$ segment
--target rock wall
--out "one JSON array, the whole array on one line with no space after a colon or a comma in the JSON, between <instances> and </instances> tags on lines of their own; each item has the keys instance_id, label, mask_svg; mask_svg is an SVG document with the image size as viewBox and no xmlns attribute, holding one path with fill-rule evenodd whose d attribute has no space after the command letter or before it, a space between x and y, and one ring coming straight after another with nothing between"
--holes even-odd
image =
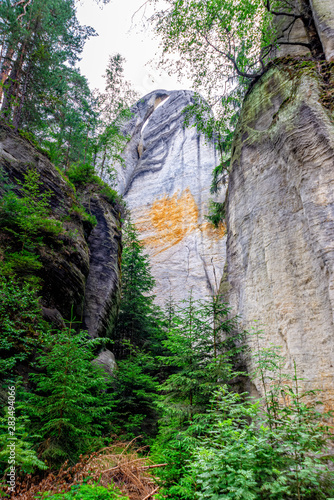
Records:
<instances>
[{"instance_id":1,"label":"rock wall","mask_svg":"<svg viewBox=\"0 0 334 500\"><path fill-rule=\"evenodd\" d=\"M73 313L77 321L84 319L84 324L92 337L108 335L117 314L120 295L120 255L121 249L119 219L112 206L97 191L92 184L83 195L83 200L91 214L96 216L98 223L95 229L80 213L80 204L73 189L61 174L44 155L39 152L25 139L16 134L8 126L0 125L0 167L15 191L20 194L19 183L24 181L24 175L28 169L37 169L43 190L51 192L50 202L54 219L62 220L64 230L55 241L41 234L44 238L43 244L37 249L42 268L36 272L41 281L41 303L44 309L45 317L58 326L62 325L62 318L69 319ZM0 229L0 258L5 260L9 234ZM0 186L0 199L3 194L2 186Z\"/></svg>"},{"instance_id":2,"label":"rock wall","mask_svg":"<svg viewBox=\"0 0 334 500\"><path fill-rule=\"evenodd\" d=\"M90 265L85 290L85 299L83 313L83 323L88 332L94 337L110 336L117 318L121 295L120 277L121 253L121 233L119 217L111 204L97 193L93 193L88 189L81 196L84 206L97 218L97 225L93 229L88 238L88 244L90 252Z\"/></svg>"},{"instance_id":3,"label":"rock wall","mask_svg":"<svg viewBox=\"0 0 334 500\"><path fill-rule=\"evenodd\" d=\"M188 91L172 91L158 90L144 97L132 108L133 116L126 126L125 133L131 137L125 152L126 168L119 171L119 191L123 193L128 207L150 258L152 273L156 280L155 291L158 303L163 304L170 295L177 300L185 299L191 289L196 298L203 298L218 288L225 261L225 228L214 229L207 219L212 171L218 160L214 144L205 142L204 138L192 127L184 128L184 109L193 100L193 93Z\"/></svg>"},{"instance_id":4,"label":"rock wall","mask_svg":"<svg viewBox=\"0 0 334 500\"><path fill-rule=\"evenodd\" d=\"M229 298L235 314L239 315L244 327L249 328L258 320L257 328L262 328L264 335L263 345L267 347L272 343L282 346L287 358L287 370L293 370L293 361L297 364L298 375L306 379L305 384L308 388L324 389L323 397L327 408L334 408L334 327L333 323L334 299L334 115L324 104L324 96L329 89L321 78L312 62L297 63L270 68L255 85L245 100L234 146L227 204L227 251ZM260 383L256 388L261 392Z\"/></svg>"},{"instance_id":5,"label":"rock wall","mask_svg":"<svg viewBox=\"0 0 334 500\"><path fill-rule=\"evenodd\" d=\"M318 33L321 40L327 61L334 61L334 0L310 0L310 2L315 22Z\"/></svg>"}]
</instances>

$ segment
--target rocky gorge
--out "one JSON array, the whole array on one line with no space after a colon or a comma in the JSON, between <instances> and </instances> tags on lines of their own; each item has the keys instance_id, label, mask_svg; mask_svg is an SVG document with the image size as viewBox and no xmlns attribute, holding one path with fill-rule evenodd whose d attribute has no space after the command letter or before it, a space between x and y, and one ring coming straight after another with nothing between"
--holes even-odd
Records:
<instances>
[{"instance_id":1,"label":"rocky gorge","mask_svg":"<svg viewBox=\"0 0 334 500\"><path fill-rule=\"evenodd\" d=\"M0 5L0 217L0 496L22 500L73 498L136 500L169 499L330 500L334 495L333 442L334 378L334 0L211 0L171 1L151 19L162 38L161 67L173 68L175 49L183 58L176 65L180 74L188 68L200 93L188 90L155 89L131 105L138 96L125 79L121 54L108 57L105 92L91 91L88 81L73 64L93 30L76 21L75 0L35 0ZM42 24L35 33L30 21L36 14ZM59 27L52 26L58 8Z\"/></svg>"},{"instance_id":2,"label":"rocky gorge","mask_svg":"<svg viewBox=\"0 0 334 500\"><path fill-rule=\"evenodd\" d=\"M334 180L333 69L333 3L314 0L311 4L318 34L327 62L325 66L310 60L308 49L282 45L277 54L278 58L252 87L245 99L234 140L228 188L221 189L219 201L226 199L226 224L215 230L207 220L210 179L210 171L218 162L214 144L206 143L196 129L182 126L184 109L192 99L191 92L158 90L146 96L132 108L133 116L124 129L130 138L124 154L126 168L119 170L118 182L149 255L156 284L157 302L162 303L170 294L180 301L192 290L196 298L204 298L220 287L243 328L249 329L255 326L263 332L262 347L268 347L273 343L282 347L287 360L285 369L292 374L295 361L298 373L305 381L305 388L323 390L325 407L332 410L334 391L333 255L334 213L333 184ZM297 25L290 37L306 41L308 34L302 25ZM255 393L261 391L257 381L254 387Z\"/></svg>"}]
</instances>

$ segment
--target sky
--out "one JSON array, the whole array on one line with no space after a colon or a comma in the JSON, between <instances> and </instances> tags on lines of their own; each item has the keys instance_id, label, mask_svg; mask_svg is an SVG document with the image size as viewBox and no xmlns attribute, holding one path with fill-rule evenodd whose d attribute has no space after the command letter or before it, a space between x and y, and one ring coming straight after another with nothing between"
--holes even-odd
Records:
<instances>
[{"instance_id":1,"label":"sky","mask_svg":"<svg viewBox=\"0 0 334 500\"><path fill-rule=\"evenodd\" d=\"M77 8L77 16L81 24L90 25L96 30L99 36L91 38L86 43L79 66L82 72L88 79L91 89L97 88L103 91L104 87L104 81L103 77L109 56L119 52L126 60L124 67L125 78L131 82L141 97L156 89L174 90L191 88L191 83L185 78L180 84L174 76L169 76L166 72L162 73L149 62L159 50L159 42L152 30L143 28L142 18L153 12L152 7L146 5L146 11L139 8L144 4L144 0L113 0L102 8L92 0L81 0Z\"/></svg>"}]
</instances>

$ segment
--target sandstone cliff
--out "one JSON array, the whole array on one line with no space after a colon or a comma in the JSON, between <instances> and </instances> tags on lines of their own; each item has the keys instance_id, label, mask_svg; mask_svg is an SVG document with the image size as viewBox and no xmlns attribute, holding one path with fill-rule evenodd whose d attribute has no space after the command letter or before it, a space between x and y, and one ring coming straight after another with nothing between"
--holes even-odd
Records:
<instances>
[{"instance_id":1,"label":"sandstone cliff","mask_svg":"<svg viewBox=\"0 0 334 500\"><path fill-rule=\"evenodd\" d=\"M328 96L334 84L333 71L328 68L325 76L319 72L320 66L309 61L289 62L285 61L267 71L255 85L245 100L234 144L227 207L227 247L228 279L230 287L229 298L235 314L239 314L243 327L250 328L255 320L260 321L256 328L262 328L264 335L263 345L282 345L287 358L287 369L292 370L294 360L297 365L298 375L305 378L308 388L324 389L323 398L329 407L333 408L334 386L334 327L333 323L334 301L334 117Z\"/></svg>"},{"instance_id":2,"label":"sandstone cliff","mask_svg":"<svg viewBox=\"0 0 334 500\"><path fill-rule=\"evenodd\" d=\"M90 186L83 195L83 201L91 214L96 216L97 224L94 228L85 215L75 192L68 182L44 155L40 153L25 139L14 133L9 127L0 125L0 165L5 176L16 192L20 195L19 183L24 182L24 174L30 169L34 169L38 172L42 190L51 193L50 202L54 219L62 222L63 230L56 239L51 239L46 235L36 235L44 238L43 244L37 248L42 267L36 273L41 281L41 302L44 308L45 317L60 322L62 317L68 320L73 312L77 322L84 320L84 325L92 337L108 335L117 315L120 292L120 256L121 246L120 239L119 216L112 205L105 200L97 191L94 186ZM0 258L5 260L10 234L0 229ZM4 193L0 186L0 196Z\"/></svg>"},{"instance_id":3,"label":"sandstone cliff","mask_svg":"<svg viewBox=\"0 0 334 500\"><path fill-rule=\"evenodd\" d=\"M131 137L124 154L126 169L119 169L119 191L123 193L134 222L139 230L141 239L145 244L150 257L153 275L156 280L156 288L157 302L161 304L171 295L177 300L184 299L192 289L194 296L203 298L217 288L222 274L225 261L225 231L223 226L216 230L207 220L212 170L217 163L217 154L213 143L207 143L194 127L184 128L184 109L193 100L193 93L188 91L172 91L158 90L147 95L132 108L133 118L126 124L125 133Z\"/></svg>"}]
</instances>

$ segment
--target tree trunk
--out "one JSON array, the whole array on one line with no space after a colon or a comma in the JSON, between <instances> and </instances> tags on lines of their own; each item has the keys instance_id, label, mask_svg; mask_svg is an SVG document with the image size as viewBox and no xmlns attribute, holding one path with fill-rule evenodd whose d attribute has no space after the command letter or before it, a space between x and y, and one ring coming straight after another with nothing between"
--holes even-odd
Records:
<instances>
[{"instance_id":1,"label":"tree trunk","mask_svg":"<svg viewBox=\"0 0 334 500\"><path fill-rule=\"evenodd\" d=\"M14 54L14 50L12 47L8 47L6 53L6 54L3 58L3 62L1 67L0 80L0 103L2 102L4 91L4 85L9 76L10 73L12 68L12 59ZM2 58L2 53L1 55L1 60Z\"/></svg>"},{"instance_id":2,"label":"tree trunk","mask_svg":"<svg viewBox=\"0 0 334 500\"><path fill-rule=\"evenodd\" d=\"M20 102L18 108L13 110L13 124L15 128L16 133L21 124L22 112L24 103L26 99L27 87L28 87L31 71L31 61L30 61L27 69L22 89ZM18 96L17 94L17 98L18 100Z\"/></svg>"}]
</instances>

